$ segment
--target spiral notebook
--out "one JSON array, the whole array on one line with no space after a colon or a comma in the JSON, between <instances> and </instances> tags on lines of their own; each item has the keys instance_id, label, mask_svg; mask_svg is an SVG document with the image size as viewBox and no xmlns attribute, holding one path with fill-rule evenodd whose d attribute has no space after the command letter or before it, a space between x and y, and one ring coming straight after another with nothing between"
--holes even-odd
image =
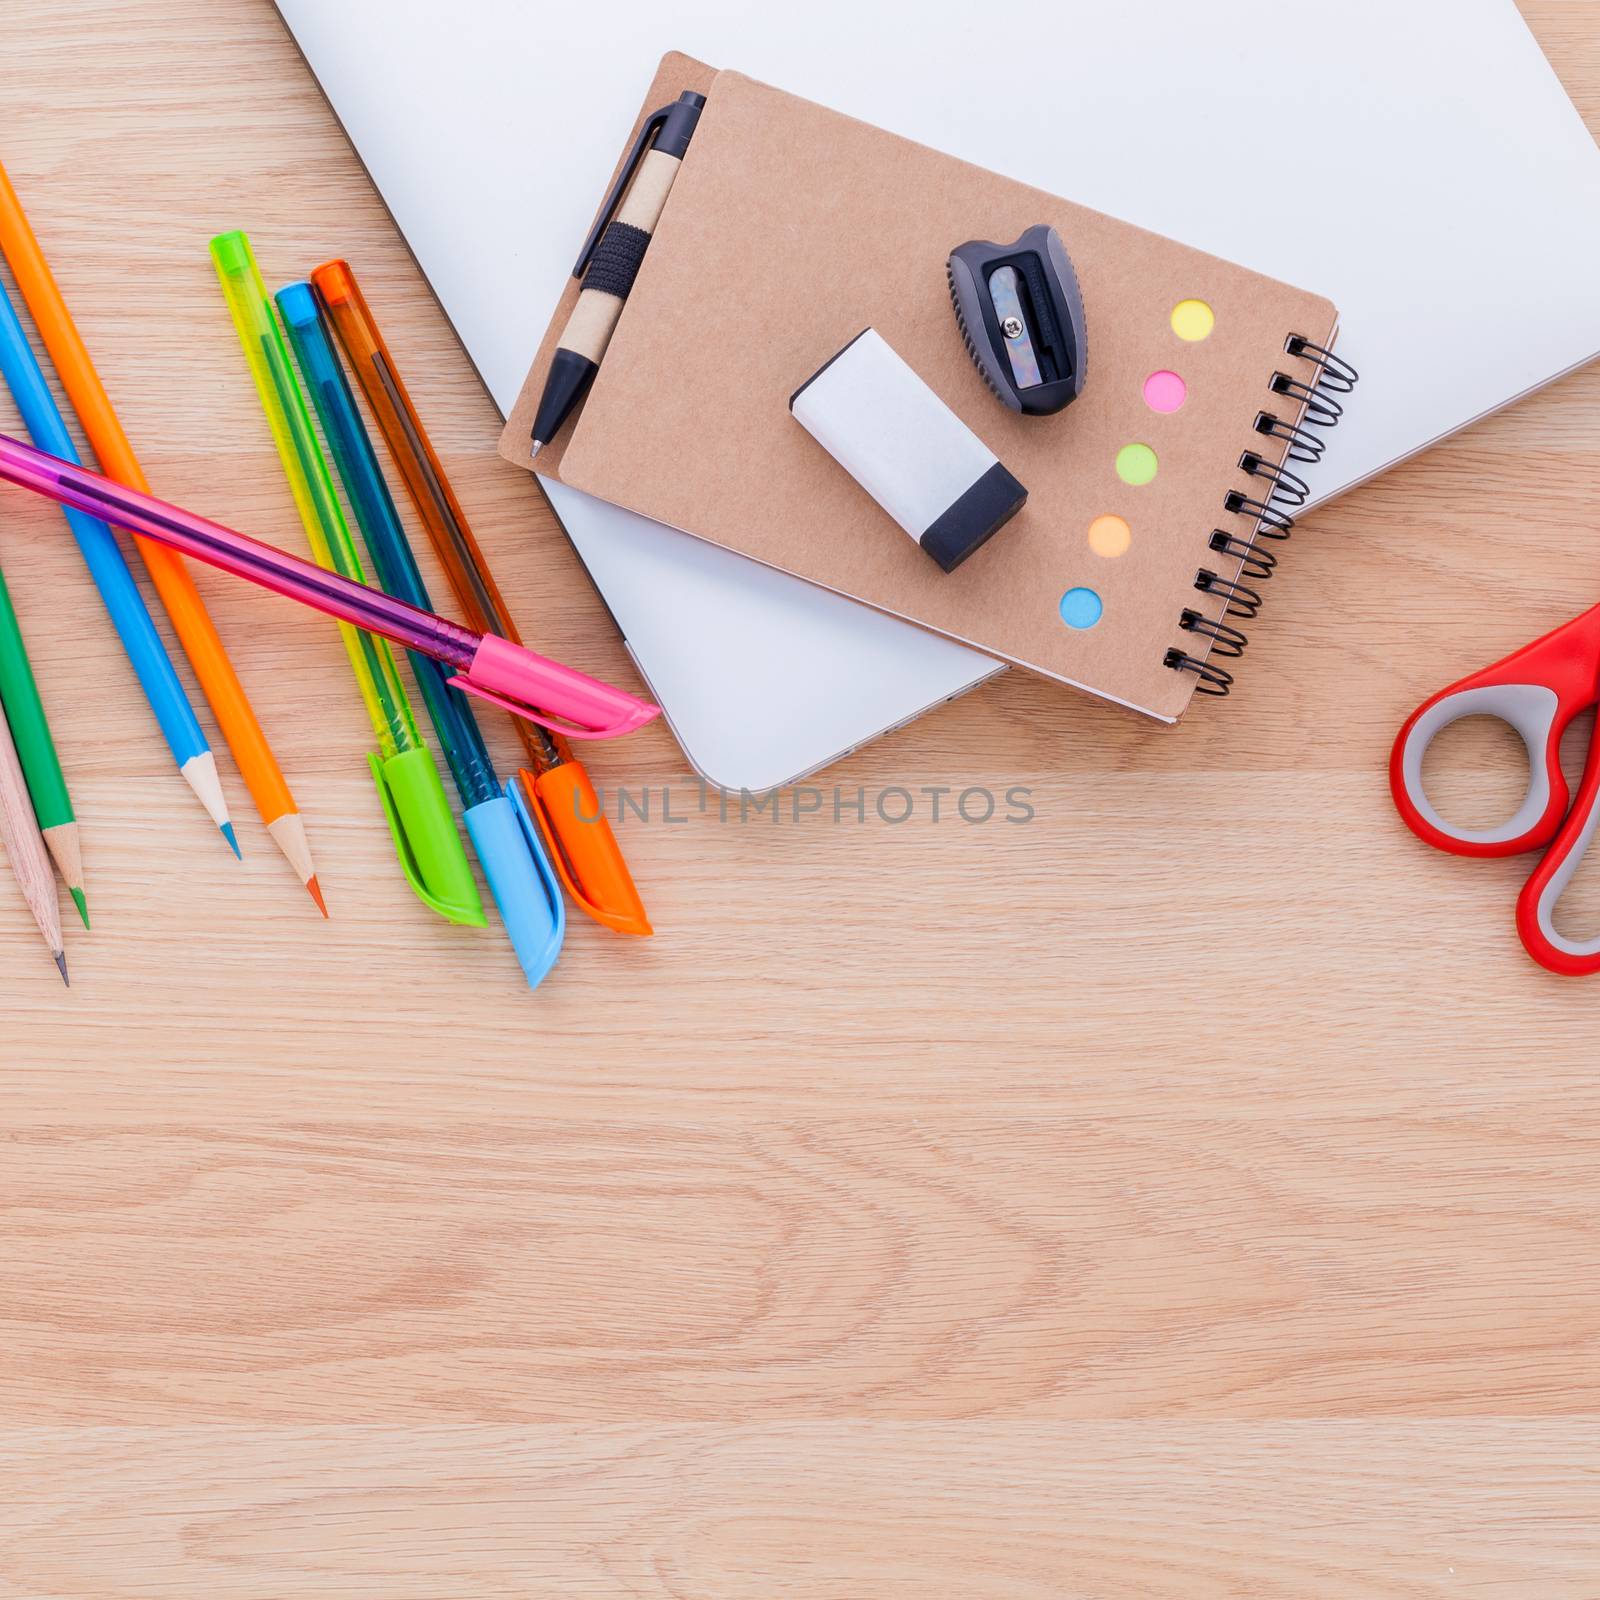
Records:
<instances>
[{"instance_id":1,"label":"spiral notebook","mask_svg":"<svg viewBox=\"0 0 1600 1600\"><path fill-rule=\"evenodd\" d=\"M1196 690L1223 693L1281 537L1303 492L1293 464L1320 455L1349 379L1332 356L1338 316L1329 300L921 146L732 72L667 55L639 115L693 87L708 103L595 383L575 417L540 456L538 468L577 488L1162 720L1175 720ZM870 323L1029 488L1028 505L1005 530L956 572L943 574L789 417L788 397L803 380ZM1020 417L1001 408L968 358L954 320L943 267L951 248L971 238L1007 241L1039 221L1059 230L1079 275L1088 321L1087 381L1082 398L1056 417ZM502 438L502 454L527 467L530 422L554 346L579 287L573 282L558 308Z\"/></svg>"}]
</instances>

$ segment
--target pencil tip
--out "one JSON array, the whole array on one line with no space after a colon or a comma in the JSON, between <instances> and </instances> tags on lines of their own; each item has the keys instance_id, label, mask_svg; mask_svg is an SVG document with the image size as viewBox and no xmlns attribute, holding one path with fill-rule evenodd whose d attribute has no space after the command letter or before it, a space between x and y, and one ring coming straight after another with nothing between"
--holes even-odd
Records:
<instances>
[{"instance_id":1,"label":"pencil tip","mask_svg":"<svg viewBox=\"0 0 1600 1600\"><path fill-rule=\"evenodd\" d=\"M230 814L213 753L208 749L204 749L181 766L180 771L215 824L223 830L230 825Z\"/></svg>"},{"instance_id":2,"label":"pencil tip","mask_svg":"<svg viewBox=\"0 0 1600 1600\"><path fill-rule=\"evenodd\" d=\"M70 988L70 983L64 951L56 951L53 956L62 978L64 985Z\"/></svg>"},{"instance_id":3,"label":"pencil tip","mask_svg":"<svg viewBox=\"0 0 1600 1600\"><path fill-rule=\"evenodd\" d=\"M306 882L306 887L325 920L329 915L317 876L313 874Z\"/></svg>"},{"instance_id":4,"label":"pencil tip","mask_svg":"<svg viewBox=\"0 0 1600 1600\"><path fill-rule=\"evenodd\" d=\"M537 439L533 439L530 455L530 460L536 459L544 445L544 441Z\"/></svg>"},{"instance_id":5,"label":"pencil tip","mask_svg":"<svg viewBox=\"0 0 1600 1600\"><path fill-rule=\"evenodd\" d=\"M236 858L242 860L242 855L232 822L222 822L220 826L220 830L233 852Z\"/></svg>"},{"instance_id":6,"label":"pencil tip","mask_svg":"<svg viewBox=\"0 0 1600 1600\"><path fill-rule=\"evenodd\" d=\"M76 907L83 925L87 931L90 927L90 921L86 906L86 897L83 890L78 888L69 888L69 893Z\"/></svg>"}]
</instances>

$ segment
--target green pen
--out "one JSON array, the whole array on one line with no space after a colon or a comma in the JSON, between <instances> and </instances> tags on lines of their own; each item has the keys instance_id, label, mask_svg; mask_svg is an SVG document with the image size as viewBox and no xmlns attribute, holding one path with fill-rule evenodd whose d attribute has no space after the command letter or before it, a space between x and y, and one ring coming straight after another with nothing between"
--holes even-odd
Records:
<instances>
[{"instance_id":1,"label":"green pen","mask_svg":"<svg viewBox=\"0 0 1600 1600\"><path fill-rule=\"evenodd\" d=\"M34 814L49 853L65 883L86 929L89 925L84 889L78 823L5 579L0 573L0 700L11 728Z\"/></svg>"},{"instance_id":2,"label":"green pen","mask_svg":"<svg viewBox=\"0 0 1600 1600\"><path fill-rule=\"evenodd\" d=\"M434 759L418 733L414 715L387 642L343 622L338 625L381 748L368 759L404 872L414 891L429 907L453 922L484 927L487 919ZM213 237L209 249L315 560L325 568L362 583L366 580L272 307L246 235L236 230Z\"/></svg>"}]
</instances>

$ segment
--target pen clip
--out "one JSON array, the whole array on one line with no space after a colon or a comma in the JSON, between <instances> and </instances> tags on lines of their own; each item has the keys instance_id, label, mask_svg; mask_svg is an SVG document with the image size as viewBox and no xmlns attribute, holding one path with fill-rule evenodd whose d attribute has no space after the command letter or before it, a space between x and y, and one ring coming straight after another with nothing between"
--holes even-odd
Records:
<instances>
[{"instance_id":1,"label":"pen clip","mask_svg":"<svg viewBox=\"0 0 1600 1600\"><path fill-rule=\"evenodd\" d=\"M384 814L389 826L403 874L416 896L432 911L451 922L471 926L485 926L487 921L480 903L444 900L429 888L420 863L409 836L401 809L393 792L383 760L376 752L368 752L369 764Z\"/></svg>"},{"instance_id":2,"label":"pen clip","mask_svg":"<svg viewBox=\"0 0 1600 1600\"><path fill-rule=\"evenodd\" d=\"M672 109L668 105L651 113L646 119L624 163L605 200L581 251L572 274L573 278L581 278L595 249L647 147L665 123Z\"/></svg>"},{"instance_id":3,"label":"pen clip","mask_svg":"<svg viewBox=\"0 0 1600 1600\"><path fill-rule=\"evenodd\" d=\"M642 724L636 715L631 713L615 723L601 728L586 728L570 722L553 719L524 703L496 693L477 684L464 675L458 674L446 680L450 686L465 694L475 696L509 713L571 740L603 740L631 732Z\"/></svg>"}]
</instances>

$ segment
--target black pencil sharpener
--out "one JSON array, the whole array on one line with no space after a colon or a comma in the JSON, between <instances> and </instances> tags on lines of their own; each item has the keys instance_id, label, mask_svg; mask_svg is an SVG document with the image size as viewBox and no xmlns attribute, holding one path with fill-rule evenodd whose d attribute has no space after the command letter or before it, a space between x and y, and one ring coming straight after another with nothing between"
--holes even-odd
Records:
<instances>
[{"instance_id":1,"label":"black pencil sharpener","mask_svg":"<svg viewBox=\"0 0 1600 1600\"><path fill-rule=\"evenodd\" d=\"M967 349L987 385L1010 410L1041 416L1061 411L1082 392L1086 369L1086 320L1077 276L1057 230L1040 223L1027 229L1010 246L975 240L962 244L948 257L947 274L957 322Z\"/></svg>"}]
</instances>

